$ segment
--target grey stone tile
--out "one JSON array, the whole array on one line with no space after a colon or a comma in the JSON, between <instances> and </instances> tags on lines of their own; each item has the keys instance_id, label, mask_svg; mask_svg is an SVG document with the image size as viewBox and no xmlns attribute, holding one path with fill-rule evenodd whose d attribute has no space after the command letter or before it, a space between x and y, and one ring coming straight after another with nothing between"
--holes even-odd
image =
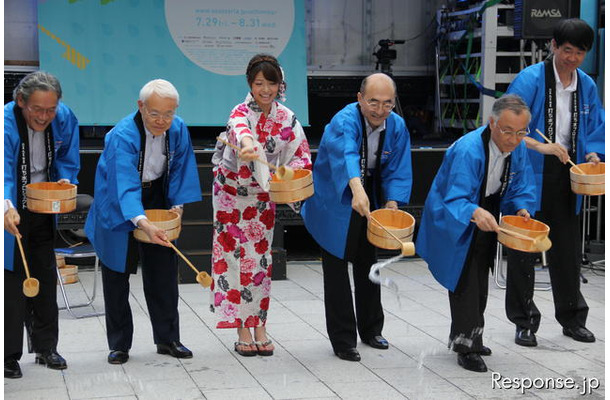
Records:
<instances>
[{"instance_id":1,"label":"grey stone tile","mask_svg":"<svg viewBox=\"0 0 610 400\"><path fill-rule=\"evenodd\" d=\"M375 369L374 371L386 382L409 399L425 400L447 399L456 400L469 399L473 398L449 381L423 366L412 368Z\"/></svg>"},{"instance_id":2,"label":"grey stone tile","mask_svg":"<svg viewBox=\"0 0 610 400\"><path fill-rule=\"evenodd\" d=\"M135 394L133 384L139 382L132 379L126 375L121 367L112 372L87 374L69 375L65 375L65 381L70 397L76 399L80 399L100 397L123 396L130 396Z\"/></svg>"},{"instance_id":3,"label":"grey stone tile","mask_svg":"<svg viewBox=\"0 0 610 400\"><path fill-rule=\"evenodd\" d=\"M29 390L25 389L17 392L4 392L4 399L7 400L47 400L51 398L54 400L70 400L70 396L68 395L67 390L64 385L64 387L59 387L52 389L47 388L45 389L37 389Z\"/></svg>"},{"instance_id":4,"label":"grey stone tile","mask_svg":"<svg viewBox=\"0 0 610 400\"><path fill-rule=\"evenodd\" d=\"M194 382L188 378L184 378L180 379L152 380L140 381L133 385L138 399L163 400L171 399L182 400L194 400L205 399L204 395Z\"/></svg>"},{"instance_id":5,"label":"grey stone tile","mask_svg":"<svg viewBox=\"0 0 610 400\"><path fill-rule=\"evenodd\" d=\"M246 368L240 365L236 367L228 368L221 366L218 367L214 366L209 369L200 371L193 371L189 373L192 379L203 392L210 390L221 389L250 388L259 386L258 382Z\"/></svg>"},{"instance_id":6,"label":"grey stone tile","mask_svg":"<svg viewBox=\"0 0 610 400\"><path fill-rule=\"evenodd\" d=\"M16 393L27 390L49 389L53 389L65 387L64 379L64 375L62 371L53 370L37 364L33 363L33 356L29 355L24 355L24 357L19 361L23 376L21 379L4 379L4 393Z\"/></svg>"},{"instance_id":7,"label":"grey stone tile","mask_svg":"<svg viewBox=\"0 0 610 400\"><path fill-rule=\"evenodd\" d=\"M310 371L314 375L320 380L328 384L333 383L346 383L358 381L365 382L370 382L379 381L379 378L369 369L363 364L358 362L344 361L333 355L330 358L319 360L300 359Z\"/></svg>"},{"instance_id":8,"label":"grey stone tile","mask_svg":"<svg viewBox=\"0 0 610 400\"><path fill-rule=\"evenodd\" d=\"M375 349L365 345L360 347L359 350L362 359L361 363L370 369L385 368L396 368L413 367L417 366L417 361L411 356L401 351L390 343L390 348L387 350L383 350Z\"/></svg>"},{"instance_id":9,"label":"grey stone tile","mask_svg":"<svg viewBox=\"0 0 610 400\"><path fill-rule=\"evenodd\" d=\"M268 400L273 398L261 387L250 387L248 388L239 388L211 390L203 390L206 399L211 400Z\"/></svg>"},{"instance_id":10,"label":"grey stone tile","mask_svg":"<svg viewBox=\"0 0 610 400\"><path fill-rule=\"evenodd\" d=\"M334 392L324 383L317 381L312 382L288 381L279 381L277 382L268 382L263 383L263 386L267 392L271 395L273 399L307 399L328 398L333 396Z\"/></svg>"},{"instance_id":11,"label":"grey stone tile","mask_svg":"<svg viewBox=\"0 0 610 400\"><path fill-rule=\"evenodd\" d=\"M277 341L290 340L313 340L322 339L323 335L317 330L313 328L308 324L304 322L294 322L296 323L285 324L281 323L269 324L268 330L268 335Z\"/></svg>"},{"instance_id":12,"label":"grey stone tile","mask_svg":"<svg viewBox=\"0 0 610 400\"><path fill-rule=\"evenodd\" d=\"M267 328L277 350L273 357L242 357L233 351L236 329L216 329L216 316L209 311L209 291L196 284L180 285L181 341L195 353L195 358L179 360L156 353L140 276L132 277L130 302L135 323L134 344L127 364L117 366L106 363L107 351L104 317L75 320L64 311L60 313L60 338L59 351L68 361L69 368L62 373L33 364L33 355L25 354L21 363L24 378L16 380L5 380L5 398L49 398L47 393L58 393L54 398L75 400L99 398L110 399L189 398L232 399L352 398L467 399L507 399L516 398L557 399L583 397L566 390L531 390L522 395L514 390L499 389L491 390L491 374L497 372L506 377L550 377L599 378L602 385L586 398L603 398L605 391L605 284L603 276L587 275L589 283L581 287L590 307L588 326L599 339L593 344L580 343L562 335L560 326L554 319L552 292L535 291L535 301L542 314L541 325L537 334L539 347L525 348L514 344L514 327L506 318L504 307L505 290L496 287L491 276L484 341L493 351L493 356L485 358L490 371L484 375L466 371L457 365L455 354L447 349L450 318L447 292L432 277L424 263L416 258L391 265L383 271L400 286L399 296L388 290L381 290L386 319L383 333L392 346L386 351L377 350L358 342L363 362L356 363L340 360L333 354L325 324L321 265L319 261L288 264L288 281L274 281ZM82 284L67 287L70 298L80 301L90 289L92 274L83 273ZM94 306L103 308L103 300L100 292Z\"/></svg>"},{"instance_id":13,"label":"grey stone tile","mask_svg":"<svg viewBox=\"0 0 610 400\"><path fill-rule=\"evenodd\" d=\"M405 399L406 397L384 381L360 381L356 380L352 382L329 382L328 385L341 399L388 399Z\"/></svg>"}]
</instances>

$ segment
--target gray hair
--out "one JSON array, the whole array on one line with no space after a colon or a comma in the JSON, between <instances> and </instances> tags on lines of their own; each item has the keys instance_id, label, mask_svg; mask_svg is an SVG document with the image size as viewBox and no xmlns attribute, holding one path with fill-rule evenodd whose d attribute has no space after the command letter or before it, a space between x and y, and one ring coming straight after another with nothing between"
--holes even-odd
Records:
<instances>
[{"instance_id":1,"label":"gray hair","mask_svg":"<svg viewBox=\"0 0 610 400\"><path fill-rule=\"evenodd\" d=\"M156 79L150 81L144 85L140 91L139 96L140 101L144 102L154 93L163 98L168 98L175 99L178 106L179 102L179 94L177 90L169 81L161 79Z\"/></svg>"},{"instance_id":2,"label":"gray hair","mask_svg":"<svg viewBox=\"0 0 610 400\"><path fill-rule=\"evenodd\" d=\"M390 80L392 84L394 91L396 97L398 95L396 83L395 82L389 75L380 73L375 73L370 75L369 75L362 80L359 91L363 96L365 93L366 87L368 83L369 78L373 76L380 75L386 76L388 80Z\"/></svg>"},{"instance_id":3,"label":"gray hair","mask_svg":"<svg viewBox=\"0 0 610 400\"><path fill-rule=\"evenodd\" d=\"M492 107L492 116L497 123L503 111L507 110L511 111L517 115L519 115L523 112L528 113L531 120L531 113L529 107L521 97L515 94L506 94L501 97L495 101Z\"/></svg>"},{"instance_id":4,"label":"gray hair","mask_svg":"<svg viewBox=\"0 0 610 400\"><path fill-rule=\"evenodd\" d=\"M32 94L36 91L54 92L57 94L58 100L62 98L62 90L58 79L51 74L43 71L35 71L25 76L19 83L13 92L13 98L16 102L19 96L25 102L27 102Z\"/></svg>"}]
</instances>

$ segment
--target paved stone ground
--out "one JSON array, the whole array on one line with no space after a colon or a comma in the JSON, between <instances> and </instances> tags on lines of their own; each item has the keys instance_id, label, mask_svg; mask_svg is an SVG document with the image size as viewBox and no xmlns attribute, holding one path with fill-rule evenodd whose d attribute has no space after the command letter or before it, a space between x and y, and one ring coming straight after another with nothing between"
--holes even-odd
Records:
<instances>
[{"instance_id":1,"label":"paved stone ground","mask_svg":"<svg viewBox=\"0 0 610 400\"><path fill-rule=\"evenodd\" d=\"M493 356L485 358L490 371L486 373L468 372L457 365L455 355L446 348L450 321L447 294L432 277L423 261L414 259L398 262L383 270L383 275L392 278L399 286L398 295L384 288L383 297L386 319L384 335L392 344L388 351L380 351L359 343L362 361L358 363L342 361L333 355L325 330L321 262L289 262L286 281L273 281L268 331L276 346L276 354L271 357L241 357L232 350L236 335L233 330L214 329L214 315L208 311L209 291L195 284L180 285L180 310L182 342L194 352L194 359L182 360L156 354L139 275L131 278L131 302L135 323L134 345L129 362L119 366L106 363L107 349L103 316L75 320L64 311L60 312L60 352L68 361L69 369L59 372L34 364L34 355L25 353L21 361L24 378L16 380L4 379L5 399L165 399L512 399L546 399L605 398L605 288L603 271L583 270L589 283L581 286L590 307L588 326L598 337L594 344L579 343L563 335L554 316L551 291L536 291L535 299L543 315L536 348L523 348L514 343L514 327L507 320L504 310L504 291L491 281L484 337L485 344L493 349ZM82 283L68 286L68 292L73 302L81 301L91 289L93 272L81 272ZM569 378L576 382L578 389L554 388L550 385ZM533 381L536 387L521 391L516 384L520 379ZM99 293L94 305L96 309L104 309ZM542 271L538 280L548 280L548 274ZM503 386L498 376L506 378L511 382ZM583 387L583 382L590 383L598 388ZM548 385L540 388L543 378Z\"/></svg>"}]
</instances>

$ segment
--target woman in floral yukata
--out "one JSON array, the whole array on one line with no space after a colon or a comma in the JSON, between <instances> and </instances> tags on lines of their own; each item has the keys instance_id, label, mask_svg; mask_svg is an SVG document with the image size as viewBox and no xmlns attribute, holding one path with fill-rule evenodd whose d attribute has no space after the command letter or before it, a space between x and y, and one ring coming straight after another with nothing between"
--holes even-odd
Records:
<instances>
[{"instance_id":1,"label":"woman in floral yukata","mask_svg":"<svg viewBox=\"0 0 610 400\"><path fill-rule=\"evenodd\" d=\"M269 307L272 267L271 247L275 218L276 205L270 201L269 192L270 168L254 159L266 160L275 165L285 165L295 169L311 168L311 156L308 143L300 124L291 110L278 102L283 96L285 85L282 70L276 58L270 55L258 54L250 60L246 73L250 92L243 103L236 106L232 111L227 125L226 140L239 147L239 151L219 144L213 159L214 166L213 199L214 223L212 265L213 284L210 309L220 317L216 328L237 328L238 337L234 350L243 356L269 356L273 354L274 346L267 336L265 327Z\"/></svg>"}]
</instances>

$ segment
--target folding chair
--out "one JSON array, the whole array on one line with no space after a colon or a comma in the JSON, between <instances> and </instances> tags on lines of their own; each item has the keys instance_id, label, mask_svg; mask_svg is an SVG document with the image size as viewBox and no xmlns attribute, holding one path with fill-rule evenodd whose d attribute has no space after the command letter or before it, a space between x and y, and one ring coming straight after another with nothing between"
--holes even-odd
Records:
<instances>
[{"instance_id":1,"label":"folding chair","mask_svg":"<svg viewBox=\"0 0 610 400\"><path fill-rule=\"evenodd\" d=\"M73 318L79 319L84 318L104 315L104 312L94 312L86 314L78 315L73 312L73 309L78 308L91 306L96 297L97 279L99 272L99 259L92 245L88 244L65 248L56 248L54 252L58 255L70 258L80 258L95 257L93 285L92 294L87 302L78 304L71 304L68 298L60 272L58 267L56 270L61 293L66 307L59 307L60 310L67 310Z\"/></svg>"},{"instance_id":2,"label":"folding chair","mask_svg":"<svg viewBox=\"0 0 610 400\"><path fill-rule=\"evenodd\" d=\"M496 285L501 289L506 289L506 270L507 266L504 262L503 251L503 245L499 242L497 243L496 256L494 266L494 280ZM547 291L551 289L551 283L544 281L535 281L534 290ZM536 271L541 269L547 266L546 256L546 252L541 252L541 267L535 267Z\"/></svg>"}]
</instances>

